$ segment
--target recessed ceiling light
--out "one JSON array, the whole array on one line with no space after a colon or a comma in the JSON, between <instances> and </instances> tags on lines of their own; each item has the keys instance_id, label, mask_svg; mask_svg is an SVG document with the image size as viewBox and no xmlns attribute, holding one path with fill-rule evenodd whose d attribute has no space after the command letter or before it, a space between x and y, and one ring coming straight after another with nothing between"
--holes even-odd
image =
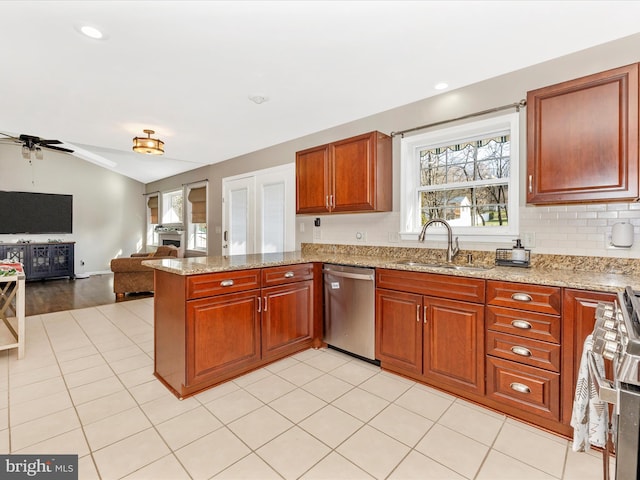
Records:
<instances>
[{"instance_id":1,"label":"recessed ceiling light","mask_svg":"<svg viewBox=\"0 0 640 480\"><path fill-rule=\"evenodd\" d=\"M79 28L80 32L86 36L93 39L99 40L104 38L104 34L98 29L95 27L88 25L84 25Z\"/></svg>"},{"instance_id":2,"label":"recessed ceiling light","mask_svg":"<svg viewBox=\"0 0 640 480\"><path fill-rule=\"evenodd\" d=\"M447 88L448 88L448 84L445 82L441 82L434 85L434 89L439 90L443 90Z\"/></svg>"},{"instance_id":3,"label":"recessed ceiling light","mask_svg":"<svg viewBox=\"0 0 640 480\"><path fill-rule=\"evenodd\" d=\"M261 104L269 100L268 97L261 95L249 95L249 100L257 104Z\"/></svg>"}]
</instances>

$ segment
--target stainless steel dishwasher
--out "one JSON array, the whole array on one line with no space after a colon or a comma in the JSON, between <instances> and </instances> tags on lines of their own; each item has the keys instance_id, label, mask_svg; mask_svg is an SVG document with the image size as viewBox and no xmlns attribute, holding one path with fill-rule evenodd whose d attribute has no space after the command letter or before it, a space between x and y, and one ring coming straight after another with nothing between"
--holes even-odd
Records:
<instances>
[{"instance_id":1,"label":"stainless steel dishwasher","mask_svg":"<svg viewBox=\"0 0 640 480\"><path fill-rule=\"evenodd\" d=\"M348 266L332 264L325 264L323 268L324 286L324 340L329 346L377 364L375 357L375 270L370 268Z\"/></svg>"}]
</instances>

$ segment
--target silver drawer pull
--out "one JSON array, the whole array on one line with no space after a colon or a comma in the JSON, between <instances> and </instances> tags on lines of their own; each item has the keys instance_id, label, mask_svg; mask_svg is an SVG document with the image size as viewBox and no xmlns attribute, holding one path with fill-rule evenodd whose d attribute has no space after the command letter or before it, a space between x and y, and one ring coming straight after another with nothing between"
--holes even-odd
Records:
<instances>
[{"instance_id":1,"label":"silver drawer pull","mask_svg":"<svg viewBox=\"0 0 640 480\"><path fill-rule=\"evenodd\" d=\"M222 287L226 287L233 286L234 284L234 280L231 279L227 280L221 281L220 286Z\"/></svg>"},{"instance_id":2,"label":"silver drawer pull","mask_svg":"<svg viewBox=\"0 0 640 480\"><path fill-rule=\"evenodd\" d=\"M533 327L532 326L528 321L516 319L511 322L511 325L516 328L521 329L530 329Z\"/></svg>"},{"instance_id":3,"label":"silver drawer pull","mask_svg":"<svg viewBox=\"0 0 640 480\"><path fill-rule=\"evenodd\" d=\"M511 296L512 299L516 301L526 302L530 302L533 300L531 296L525 293L513 293Z\"/></svg>"},{"instance_id":4,"label":"silver drawer pull","mask_svg":"<svg viewBox=\"0 0 640 480\"><path fill-rule=\"evenodd\" d=\"M293 278L295 275L293 271L289 271L284 274L284 278Z\"/></svg>"},{"instance_id":5,"label":"silver drawer pull","mask_svg":"<svg viewBox=\"0 0 640 480\"><path fill-rule=\"evenodd\" d=\"M532 354L530 350L524 347L520 346L512 346L511 349L512 353L516 354L521 356L530 357Z\"/></svg>"},{"instance_id":6,"label":"silver drawer pull","mask_svg":"<svg viewBox=\"0 0 640 480\"><path fill-rule=\"evenodd\" d=\"M528 394L531 392L529 387L528 386L521 383L515 382L514 382L510 384L510 388L515 391L521 393Z\"/></svg>"}]
</instances>

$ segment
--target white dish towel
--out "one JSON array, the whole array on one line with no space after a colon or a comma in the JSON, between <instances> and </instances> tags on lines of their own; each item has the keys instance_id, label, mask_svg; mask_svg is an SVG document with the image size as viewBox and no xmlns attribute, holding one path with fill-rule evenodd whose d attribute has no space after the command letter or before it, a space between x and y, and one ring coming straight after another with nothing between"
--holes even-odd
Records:
<instances>
[{"instance_id":1,"label":"white dish towel","mask_svg":"<svg viewBox=\"0 0 640 480\"><path fill-rule=\"evenodd\" d=\"M608 404L598 399L596 390L589 373L587 354L591 350L593 342L591 334L585 340L580 363L573 406L572 418L570 423L574 430L572 449L575 452L583 452L589 450L591 445L603 448L606 446L608 429ZM600 375L604 376L604 360L599 356L595 356L596 365Z\"/></svg>"}]
</instances>

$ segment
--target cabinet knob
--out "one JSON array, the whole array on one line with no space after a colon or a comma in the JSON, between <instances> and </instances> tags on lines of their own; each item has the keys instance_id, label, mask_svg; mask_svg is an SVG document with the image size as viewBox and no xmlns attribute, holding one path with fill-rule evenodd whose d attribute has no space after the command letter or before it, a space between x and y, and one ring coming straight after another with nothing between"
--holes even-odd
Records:
<instances>
[{"instance_id":1,"label":"cabinet knob","mask_svg":"<svg viewBox=\"0 0 640 480\"><path fill-rule=\"evenodd\" d=\"M284 274L284 278L293 278L295 275L293 271L289 271Z\"/></svg>"},{"instance_id":2,"label":"cabinet knob","mask_svg":"<svg viewBox=\"0 0 640 480\"><path fill-rule=\"evenodd\" d=\"M519 329L531 329L532 325L527 321L519 319L514 319L511 323L512 326Z\"/></svg>"},{"instance_id":3,"label":"cabinet knob","mask_svg":"<svg viewBox=\"0 0 640 480\"><path fill-rule=\"evenodd\" d=\"M531 296L525 293L513 293L510 298L516 301L526 302L530 302L533 300Z\"/></svg>"},{"instance_id":4,"label":"cabinet knob","mask_svg":"<svg viewBox=\"0 0 640 480\"><path fill-rule=\"evenodd\" d=\"M528 394L531 392L530 388L526 385L516 382L514 382L510 384L510 388L515 391L521 393Z\"/></svg>"},{"instance_id":5,"label":"cabinet knob","mask_svg":"<svg viewBox=\"0 0 640 480\"><path fill-rule=\"evenodd\" d=\"M230 279L229 280L225 280L221 281L220 286L222 287L226 287L233 286L234 284L234 280Z\"/></svg>"},{"instance_id":6,"label":"cabinet knob","mask_svg":"<svg viewBox=\"0 0 640 480\"><path fill-rule=\"evenodd\" d=\"M529 357L532 355L531 351L525 347L519 346L512 346L511 349L512 353L513 353L520 356Z\"/></svg>"}]
</instances>

